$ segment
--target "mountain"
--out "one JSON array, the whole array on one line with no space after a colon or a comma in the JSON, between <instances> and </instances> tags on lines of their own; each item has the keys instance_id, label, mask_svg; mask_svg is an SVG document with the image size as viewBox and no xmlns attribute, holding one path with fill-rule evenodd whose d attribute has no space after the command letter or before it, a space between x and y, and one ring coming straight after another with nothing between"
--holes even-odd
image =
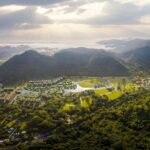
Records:
<instances>
[{"instance_id":1,"label":"mountain","mask_svg":"<svg viewBox=\"0 0 150 150\"><path fill-rule=\"evenodd\" d=\"M85 76L100 76L98 75L104 76L108 76L115 75L113 76L122 75L126 75L127 73L127 71L125 67L121 64L112 56L106 52L102 50L90 49L84 48L80 47L82 48L77 48L67 49L55 54L53 58L55 60L56 64L56 66L62 66L56 71L60 73L58 74L70 75ZM64 69L66 70L65 74L64 73Z\"/></svg>"},{"instance_id":2,"label":"mountain","mask_svg":"<svg viewBox=\"0 0 150 150\"><path fill-rule=\"evenodd\" d=\"M45 77L47 73L49 62L50 64L50 60L49 57L42 55L34 51L28 51L20 55L17 55L13 57L5 63L4 64L0 66L0 83L7 83L9 84L14 83L18 81L24 81L29 80L35 78Z\"/></svg>"},{"instance_id":3,"label":"mountain","mask_svg":"<svg viewBox=\"0 0 150 150\"><path fill-rule=\"evenodd\" d=\"M34 51L28 51L20 55L15 56L2 65L0 67L0 83L7 84L13 84L20 81L26 81L28 80L44 78L52 76L122 76L129 75L128 70L121 63L106 52L102 50L91 49L81 48L75 48L73 49L66 49L59 52L52 56L46 56Z\"/></svg>"},{"instance_id":4,"label":"mountain","mask_svg":"<svg viewBox=\"0 0 150 150\"><path fill-rule=\"evenodd\" d=\"M123 59L132 64L134 64L138 66L147 70L150 70L150 46L146 46L146 47L135 49L121 54Z\"/></svg>"},{"instance_id":5,"label":"mountain","mask_svg":"<svg viewBox=\"0 0 150 150\"><path fill-rule=\"evenodd\" d=\"M110 51L118 53L122 53L136 49L148 46L150 46L150 40L142 39L123 39L119 40L117 39L113 39L111 40L105 40L97 42L97 43L101 45L105 45L108 48L110 48Z\"/></svg>"}]
</instances>

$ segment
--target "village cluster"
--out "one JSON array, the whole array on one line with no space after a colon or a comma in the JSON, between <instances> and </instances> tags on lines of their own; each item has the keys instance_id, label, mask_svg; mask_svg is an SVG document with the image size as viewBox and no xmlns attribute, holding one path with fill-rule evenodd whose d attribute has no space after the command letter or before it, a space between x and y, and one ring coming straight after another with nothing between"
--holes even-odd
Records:
<instances>
[{"instance_id":1,"label":"village cluster","mask_svg":"<svg viewBox=\"0 0 150 150\"><path fill-rule=\"evenodd\" d=\"M53 79L47 80L40 80L30 81L16 87L4 87L1 83L0 86L0 103L6 103L4 102L10 103L14 103L17 99L18 103L20 99L20 101L24 101L24 103L28 103L28 101L33 102L34 104L34 102L38 103L39 102L45 97L50 98L51 96L52 98L54 94L59 94L63 96L65 93L65 92L70 90L71 89L76 89L78 85L73 82L70 78L64 77L58 77ZM135 77L133 81L135 84L141 88L148 89L150 88L150 78L147 78ZM90 90L91 89L108 88L108 83L107 86L103 84L94 84L92 88L87 88L88 89ZM78 91L79 92L84 91L86 88L83 88ZM114 88L117 90L117 88L121 88L118 86L112 86ZM111 84L112 85L114 84L110 83L109 83L109 88Z\"/></svg>"}]
</instances>

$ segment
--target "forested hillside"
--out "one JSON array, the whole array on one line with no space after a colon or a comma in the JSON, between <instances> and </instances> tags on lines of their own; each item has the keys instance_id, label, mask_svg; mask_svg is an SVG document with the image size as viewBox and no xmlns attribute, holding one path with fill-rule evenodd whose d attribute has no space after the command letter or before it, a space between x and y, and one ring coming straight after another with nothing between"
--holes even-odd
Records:
<instances>
[{"instance_id":1,"label":"forested hillside","mask_svg":"<svg viewBox=\"0 0 150 150\"><path fill-rule=\"evenodd\" d=\"M147 47L138 48L131 51L126 52L122 54L123 58L128 62L131 64L135 65L141 68L142 70L142 68L146 70L144 71L148 71L146 72L150 71L150 46L145 46Z\"/></svg>"},{"instance_id":2,"label":"forested hillside","mask_svg":"<svg viewBox=\"0 0 150 150\"><path fill-rule=\"evenodd\" d=\"M91 49L83 48L76 48L78 49L73 49L61 50L63 51L57 53L53 56L45 56L38 53L34 51L28 51L20 55L15 56L2 65L0 67L0 83L2 83L8 85L20 82L25 81L36 79L40 79L52 76L124 76L129 75L127 68L112 56L108 53L102 50Z\"/></svg>"},{"instance_id":3,"label":"forested hillside","mask_svg":"<svg viewBox=\"0 0 150 150\"><path fill-rule=\"evenodd\" d=\"M12 117L17 119L6 126L15 126L17 132L26 130L26 134L19 137L23 140L13 143L8 147L13 148L15 144L15 149L45 149L64 150L68 149L73 150L97 150L101 149L104 150L108 149L123 150L146 150L150 149L150 143L149 139L150 135L149 128L150 130L150 120L149 122L150 114L150 91L145 90L141 90L136 93L130 94L127 93L118 99L111 101L103 97L97 95L92 92L84 92L73 96L60 98L59 94L54 96L51 100L47 100L47 104L40 107L27 106L24 108L18 105L8 105L4 104L0 106L1 120L5 118L4 112L10 113L13 112ZM7 135L1 127L0 132L0 138L4 137ZM84 105L80 105L80 101L78 100L82 97L86 102L86 108ZM3 123L0 124L3 128ZM67 106L68 103L72 103ZM32 138L36 136L36 139Z\"/></svg>"}]
</instances>

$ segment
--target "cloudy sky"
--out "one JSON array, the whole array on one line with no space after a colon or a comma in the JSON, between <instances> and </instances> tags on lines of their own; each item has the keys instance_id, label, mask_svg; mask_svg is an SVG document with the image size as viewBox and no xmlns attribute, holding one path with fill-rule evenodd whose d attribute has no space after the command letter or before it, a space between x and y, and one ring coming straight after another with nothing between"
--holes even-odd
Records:
<instances>
[{"instance_id":1,"label":"cloudy sky","mask_svg":"<svg viewBox=\"0 0 150 150\"><path fill-rule=\"evenodd\" d=\"M119 38L150 38L150 0L0 0L0 42L58 42L81 41L97 41L102 39Z\"/></svg>"}]
</instances>

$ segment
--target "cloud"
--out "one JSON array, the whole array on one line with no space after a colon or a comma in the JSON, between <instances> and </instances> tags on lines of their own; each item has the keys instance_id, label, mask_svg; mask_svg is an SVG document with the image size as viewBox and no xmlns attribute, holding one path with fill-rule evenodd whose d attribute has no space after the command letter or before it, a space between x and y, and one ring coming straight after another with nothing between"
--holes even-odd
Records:
<instances>
[{"instance_id":1,"label":"cloud","mask_svg":"<svg viewBox=\"0 0 150 150\"><path fill-rule=\"evenodd\" d=\"M0 3L1 6L10 5L30 5L28 6L35 5L47 5L59 3L67 1L70 1L68 0L1 0Z\"/></svg>"},{"instance_id":2,"label":"cloud","mask_svg":"<svg viewBox=\"0 0 150 150\"><path fill-rule=\"evenodd\" d=\"M106 1L112 1L110 0L71 0L67 2L62 4L62 5L66 5L69 6L65 8L65 13L69 13L75 11L76 11L80 14L82 12L84 12L84 9L80 8L85 5L90 4L97 2L100 3Z\"/></svg>"},{"instance_id":3,"label":"cloud","mask_svg":"<svg viewBox=\"0 0 150 150\"><path fill-rule=\"evenodd\" d=\"M42 14L36 13L36 8L32 7L28 7L22 10L16 11L11 13L3 14L5 15L0 15L0 27L1 31L3 29L11 30L12 29L25 29L38 28L43 24L49 24L53 22L49 19L49 18Z\"/></svg>"},{"instance_id":4,"label":"cloud","mask_svg":"<svg viewBox=\"0 0 150 150\"><path fill-rule=\"evenodd\" d=\"M138 6L134 4L130 3L121 4L120 2L111 1L111 2L105 4L102 10L103 12L103 14L96 15L92 17L86 19L80 20L77 21L80 23L82 23L81 22L86 24L97 25L128 25L141 24L140 19L144 16L150 15L150 5L144 6Z\"/></svg>"},{"instance_id":5,"label":"cloud","mask_svg":"<svg viewBox=\"0 0 150 150\"><path fill-rule=\"evenodd\" d=\"M124 0L126 1L120 0L114 0L120 2L124 4L125 3L132 3L136 5L141 6L145 5L150 4L150 1L148 0Z\"/></svg>"},{"instance_id":6,"label":"cloud","mask_svg":"<svg viewBox=\"0 0 150 150\"><path fill-rule=\"evenodd\" d=\"M57 40L61 39L68 40L74 40L91 39L106 38L111 36L112 38L127 37L146 37L150 36L150 32L146 32L150 29L150 5L149 0L0 0L0 41L9 39L7 40L26 41L24 40L32 41Z\"/></svg>"}]
</instances>

